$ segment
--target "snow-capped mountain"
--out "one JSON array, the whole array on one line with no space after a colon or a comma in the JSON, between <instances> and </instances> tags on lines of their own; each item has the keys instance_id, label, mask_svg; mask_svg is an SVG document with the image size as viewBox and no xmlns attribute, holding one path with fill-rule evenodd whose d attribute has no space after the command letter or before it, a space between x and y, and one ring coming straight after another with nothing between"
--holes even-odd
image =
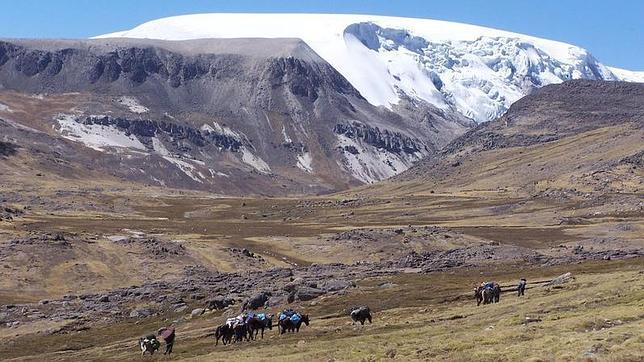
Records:
<instances>
[{"instance_id":1,"label":"snow-capped mountain","mask_svg":"<svg viewBox=\"0 0 644 362\"><path fill-rule=\"evenodd\" d=\"M209 190L227 194L281 194L330 192L385 179L402 172L421 159L429 156L474 125L472 121L453 111L445 112L424 102L402 99L395 112L370 104L341 74L300 39L202 39L178 41L115 38L83 40L0 40L0 134L26 150L32 145L41 145L34 151L39 167L50 165L63 178L72 174L68 168L57 169L51 159L41 157L55 152L80 171L91 169L104 176L164 186Z\"/></svg>"},{"instance_id":2,"label":"snow-capped mountain","mask_svg":"<svg viewBox=\"0 0 644 362\"><path fill-rule=\"evenodd\" d=\"M423 100L441 109L452 110L478 122L492 120L506 111L511 104L537 87L573 79L644 81L644 72L632 72L603 65L586 50L573 45L500 30L458 23L423 19L361 15L305 14L197 14L159 19L142 24L130 30L99 36L181 40L203 38L300 38L337 70L373 105L393 108L404 99Z\"/></svg>"},{"instance_id":3,"label":"snow-capped mountain","mask_svg":"<svg viewBox=\"0 0 644 362\"><path fill-rule=\"evenodd\" d=\"M574 78L644 81L644 74L604 66L583 49L566 44L482 27L429 20L350 15L205 14L169 18L149 22L129 31L105 35L100 39L65 40L47 39L34 40L0 39L0 134L32 155L34 164L14 168L18 173L45 168L61 177L108 177L154 185L208 190L233 195L252 193L271 195L333 192L361 184L376 182L397 175L423 159L436 157L439 150L480 122L493 119L534 88Z\"/></svg>"}]
</instances>

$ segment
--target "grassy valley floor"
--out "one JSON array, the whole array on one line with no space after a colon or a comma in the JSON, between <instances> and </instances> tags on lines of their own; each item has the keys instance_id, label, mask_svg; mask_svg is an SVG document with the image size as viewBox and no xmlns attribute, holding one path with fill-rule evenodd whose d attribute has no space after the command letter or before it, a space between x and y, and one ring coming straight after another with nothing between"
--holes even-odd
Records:
<instances>
[{"instance_id":1,"label":"grassy valley floor","mask_svg":"<svg viewBox=\"0 0 644 362\"><path fill-rule=\"evenodd\" d=\"M215 326L223 322L223 316L208 314L178 323L178 336L174 355L170 357L159 355L144 357L145 361L186 359L197 361L245 360L316 361L438 360L461 361L575 361L579 360L640 361L644 356L644 263L640 258L620 262L594 262L565 266L511 270L498 269L485 274L506 285L512 285L521 274L532 280L551 278L570 270L576 279L559 287L530 286L525 297L519 298L512 292L503 293L500 303L476 307L469 288L480 276L481 270L467 270L446 273L406 274L362 280L356 289L344 295L329 295L313 302L299 304L297 308L310 314L313 321L298 334L279 336L275 330L269 332L264 340L217 347L211 334ZM93 327L87 330L49 336L38 333L12 338L8 330L3 330L2 336L5 341L0 353L11 360L141 360L136 343L137 337L168 323L161 318L149 318L137 323L128 322L116 325ZM367 302L374 310L374 325L352 325L344 311L346 307Z\"/></svg>"}]
</instances>

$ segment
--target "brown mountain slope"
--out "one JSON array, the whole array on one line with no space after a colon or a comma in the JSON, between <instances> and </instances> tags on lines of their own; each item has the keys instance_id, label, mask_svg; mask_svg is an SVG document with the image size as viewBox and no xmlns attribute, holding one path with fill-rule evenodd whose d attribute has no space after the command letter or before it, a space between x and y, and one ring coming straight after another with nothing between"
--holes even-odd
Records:
<instances>
[{"instance_id":1,"label":"brown mountain slope","mask_svg":"<svg viewBox=\"0 0 644 362\"><path fill-rule=\"evenodd\" d=\"M514 104L504 116L494 121L481 125L453 141L442 150L439 157L424 161L391 180L366 190L377 193L394 190L398 193L448 192L506 190L532 194L580 196L584 193L625 193L642 194L644 143L644 84L614 82L573 81L558 85L551 85L538 90Z\"/></svg>"},{"instance_id":2,"label":"brown mountain slope","mask_svg":"<svg viewBox=\"0 0 644 362\"><path fill-rule=\"evenodd\" d=\"M185 41L169 41L122 39L94 40L0 40L0 141L14 143L20 147L16 156L0 162L4 175L13 174L19 179L39 173L52 177L102 180L113 179L147 185L206 191L229 195L258 194L280 195L326 193L380 180L401 172L471 127L471 123L456 114L450 115L426 104L396 113L370 105L348 81L299 39L208 39Z\"/></svg>"}]
</instances>

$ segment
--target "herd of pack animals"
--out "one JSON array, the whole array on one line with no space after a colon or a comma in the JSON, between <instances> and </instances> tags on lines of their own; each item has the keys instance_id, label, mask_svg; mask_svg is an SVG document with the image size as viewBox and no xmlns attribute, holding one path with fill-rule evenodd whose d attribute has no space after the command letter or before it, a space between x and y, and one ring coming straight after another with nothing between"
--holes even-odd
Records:
<instances>
[{"instance_id":1,"label":"herd of pack animals","mask_svg":"<svg viewBox=\"0 0 644 362\"><path fill-rule=\"evenodd\" d=\"M273 330L273 315L265 313L244 312L236 317L227 319L225 323L215 329L214 336L216 340L215 345L219 345L220 340L224 345L246 341L252 341L259 337L263 339L266 329ZM310 319L309 314L302 314L290 308L279 312L277 326L279 335L289 333L298 333L303 324L309 327ZM499 302L502 290L500 285L495 282L484 282L474 288L474 296L477 302L477 306ZM371 324L373 319L369 306L359 306L351 309L349 314L353 324L359 322L362 326L367 321ZM147 353L152 355L162 346L153 333L152 334L139 339L139 345L143 355ZM166 350L164 354L171 354L174 341L174 326L160 329L158 335L166 342ZM523 277L516 288L518 297L524 296L527 282Z\"/></svg>"}]
</instances>

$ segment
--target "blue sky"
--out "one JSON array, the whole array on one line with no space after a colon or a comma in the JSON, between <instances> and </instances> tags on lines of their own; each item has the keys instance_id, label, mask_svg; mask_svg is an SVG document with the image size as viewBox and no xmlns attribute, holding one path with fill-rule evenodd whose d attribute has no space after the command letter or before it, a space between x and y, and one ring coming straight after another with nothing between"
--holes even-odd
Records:
<instances>
[{"instance_id":1,"label":"blue sky","mask_svg":"<svg viewBox=\"0 0 644 362\"><path fill-rule=\"evenodd\" d=\"M14 37L79 38L127 29L146 21L167 16L205 12L293 12L358 13L428 18L462 22L502 29L571 43L588 49L604 64L635 70L644 70L644 1L634 0L542 0L538 1L520 0L439 0L346 0L342 1L328 0L278 0L270 1L248 0L13 0L0 0L0 37Z\"/></svg>"}]
</instances>

